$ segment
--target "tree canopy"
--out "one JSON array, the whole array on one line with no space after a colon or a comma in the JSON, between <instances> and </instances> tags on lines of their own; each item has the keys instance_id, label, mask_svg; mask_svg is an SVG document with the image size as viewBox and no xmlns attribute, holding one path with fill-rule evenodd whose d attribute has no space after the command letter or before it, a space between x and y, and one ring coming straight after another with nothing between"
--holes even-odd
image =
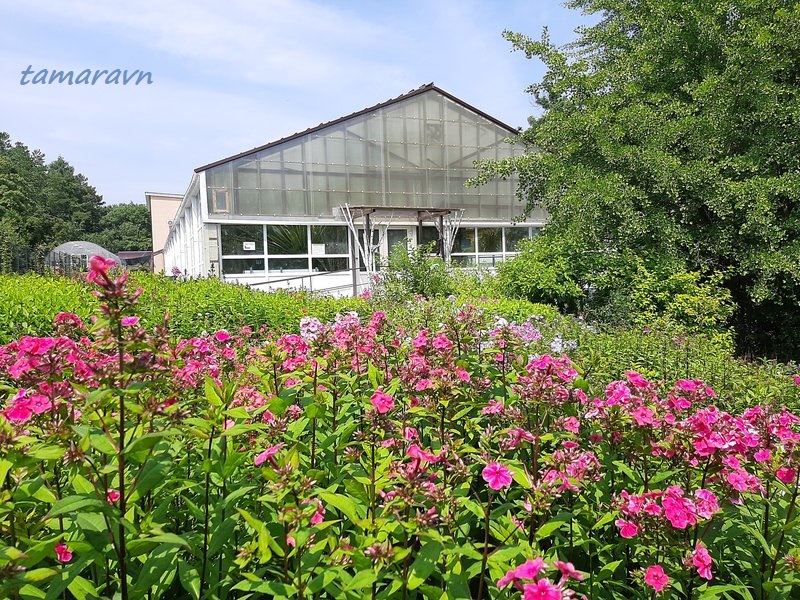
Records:
<instances>
[{"instance_id":1,"label":"tree canopy","mask_svg":"<svg viewBox=\"0 0 800 600\"><path fill-rule=\"evenodd\" d=\"M47 250L67 241L86 240L96 242L114 253L123 250L151 250L149 213L144 205L127 204L106 206L94 187L61 156L47 164L44 154L38 150L30 150L20 142L13 143L7 133L0 132L0 241L10 245Z\"/></svg>"},{"instance_id":2,"label":"tree canopy","mask_svg":"<svg viewBox=\"0 0 800 600\"><path fill-rule=\"evenodd\" d=\"M588 251L633 251L648 261L706 272L721 272L738 305L735 324L745 347L771 352L763 343L786 328L788 318L795 319L800 287L800 2L783 0L573 0L567 5L599 17L597 24L579 29L577 41L562 48L551 44L546 29L538 41L518 33L504 32L514 48L543 61L548 69L543 79L528 89L543 111L519 137L528 149L524 156L484 164L478 181L518 174L520 195L528 209L544 207L552 218L545 234L568 240L576 256ZM800 335L780 343L792 353L800 348Z\"/></svg>"}]
</instances>

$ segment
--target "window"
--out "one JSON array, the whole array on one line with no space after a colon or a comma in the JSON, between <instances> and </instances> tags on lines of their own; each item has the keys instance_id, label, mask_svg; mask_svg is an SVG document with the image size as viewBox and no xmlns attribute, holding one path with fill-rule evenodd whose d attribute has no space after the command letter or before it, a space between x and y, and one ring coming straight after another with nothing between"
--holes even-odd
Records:
<instances>
[{"instance_id":1,"label":"window","mask_svg":"<svg viewBox=\"0 0 800 600\"><path fill-rule=\"evenodd\" d=\"M223 258L222 263L223 274L229 275L236 274L241 274L264 273L264 259L262 258L249 259L231 258Z\"/></svg>"},{"instance_id":2,"label":"window","mask_svg":"<svg viewBox=\"0 0 800 600\"><path fill-rule=\"evenodd\" d=\"M213 200L212 202L213 212L218 213L230 213L230 200L229 191L226 189L212 189L212 196Z\"/></svg>"},{"instance_id":3,"label":"window","mask_svg":"<svg viewBox=\"0 0 800 600\"><path fill-rule=\"evenodd\" d=\"M340 254L347 255L349 251L348 238L348 230L346 226L311 226L312 255L329 254Z\"/></svg>"},{"instance_id":4,"label":"window","mask_svg":"<svg viewBox=\"0 0 800 600\"><path fill-rule=\"evenodd\" d=\"M519 244L529 236L529 231L527 227L505 228L505 252L517 252L519 248Z\"/></svg>"},{"instance_id":5,"label":"window","mask_svg":"<svg viewBox=\"0 0 800 600\"><path fill-rule=\"evenodd\" d=\"M243 255L264 255L264 233L262 225L221 225L221 236L222 254L228 256L232 255L236 256Z\"/></svg>"},{"instance_id":6,"label":"window","mask_svg":"<svg viewBox=\"0 0 800 600\"><path fill-rule=\"evenodd\" d=\"M303 225L267 225L267 239L268 253L271 255L285 255L308 254L308 241L307 226Z\"/></svg>"},{"instance_id":7,"label":"window","mask_svg":"<svg viewBox=\"0 0 800 600\"><path fill-rule=\"evenodd\" d=\"M483 253L491 252L494 253L502 253L502 229L498 228L478 228L478 252Z\"/></svg>"}]
</instances>

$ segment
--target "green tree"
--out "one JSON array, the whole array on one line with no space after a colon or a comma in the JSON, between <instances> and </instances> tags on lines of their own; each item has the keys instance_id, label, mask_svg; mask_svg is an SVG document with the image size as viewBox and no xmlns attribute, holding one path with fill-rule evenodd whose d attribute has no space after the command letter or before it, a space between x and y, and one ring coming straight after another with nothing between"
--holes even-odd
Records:
<instances>
[{"instance_id":1,"label":"green tree","mask_svg":"<svg viewBox=\"0 0 800 600\"><path fill-rule=\"evenodd\" d=\"M135 251L152 250L152 241L150 213L145 205L133 203L125 203L103 207L98 226L98 233L90 235L87 239L104 247L114 253L122 251Z\"/></svg>"},{"instance_id":2,"label":"green tree","mask_svg":"<svg viewBox=\"0 0 800 600\"><path fill-rule=\"evenodd\" d=\"M97 230L101 218L102 198L83 175L77 174L72 166L61 157L49 164L45 163L44 155L38 150L31 151L19 141L13 145L8 134L0 132L0 222L3 226L0 230L14 233L4 237L4 242L32 248L51 248L62 242L84 238Z\"/></svg>"},{"instance_id":3,"label":"green tree","mask_svg":"<svg viewBox=\"0 0 800 600\"><path fill-rule=\"evenodd\" d=\"M523 157L483 163L478 182L495 177L520 176L519 192L529 208L544 207L552 217L547 235L566 237L590 249L631 250L646 261L694 271L727 273L725 281L739 307L734 322L745 350L796 356L800 346L800 318L796 309L800 293L800 4L793 0L574 0L568 6L600 17L596 25L578 29L578 40L563 48L554 47L545 31L539 41L511 31L504 34L515 48L546 63L546 76L528 89L543 111L519 137L528 150Z\"/></svg>"}]
</instances>

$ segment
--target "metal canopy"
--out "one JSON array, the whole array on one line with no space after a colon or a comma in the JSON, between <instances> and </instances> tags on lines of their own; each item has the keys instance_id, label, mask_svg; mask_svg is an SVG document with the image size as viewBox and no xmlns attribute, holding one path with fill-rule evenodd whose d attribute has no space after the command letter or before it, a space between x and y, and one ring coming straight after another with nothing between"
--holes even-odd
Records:
<instances>
[{"instance_id":1,"label":"metal canopy","mask_svg":"<svg viewBox=\"0 0 800 600\"><path fill-rule=\"evenodd\" d=\"M398 214L413 217L417 221L436 221L439 217L448 215L453 213L454 209L430 208L390 207L372 207L362 206L360 207L350 207L350 213L353 219L365 217L368 215L381 216L394 216Z\"/></svg>"}]
</instances>

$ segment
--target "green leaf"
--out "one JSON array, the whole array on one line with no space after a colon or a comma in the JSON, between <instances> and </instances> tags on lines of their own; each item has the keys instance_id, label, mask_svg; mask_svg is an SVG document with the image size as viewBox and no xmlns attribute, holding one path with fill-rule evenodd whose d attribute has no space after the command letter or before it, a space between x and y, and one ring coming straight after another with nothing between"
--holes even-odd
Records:
<instances>
[{"instance_id":1,"label":"green leaf","mask_svg":"<svg viewBox=\"0 0 800 600\"><path fill-rule=\"evenodd\" d=\"M623 560L617 560L606 563L600 570L598 574L597 579L601 581L608 578L612 576L619 566L622 564Z\"/></svg>"},{"instance_id":2,"label":"green leaf","mask_svg":"<svg viewBox=\"0 0 800 600\"><path fill-rule=\"evenodd\" d=\"M408 583L409 589L415 589L425 582L425 581L435 568L443 547L441 543L431 540L424 540L421 548L417 553L414 561L411 566L409 574Z\"/></svg>"},{"instance_id":3,"label":"green leaf","mask_svg":"<svg viewBox=\"0 0 800 600\"><path fill-rule=\"evenodd\" d=\"M51 518L77 511L81 511L91 509L98 511L104 511L109 505L95 497L89 497L85 495L74 495L63 498L55 503L49 512L45 516L45 518Z\"/></svg>"},{"instance_id":4,"label":"green leaf","mask_svg":"<svg viewBox=\"0 0 800 600\"><path fill-rule=\"evenodd\" d=\"M94 585L88 580L78 575L70 582L67 588L77 600L88 600L95 599L100 597Z\"/></svg>"}]
</instances>

